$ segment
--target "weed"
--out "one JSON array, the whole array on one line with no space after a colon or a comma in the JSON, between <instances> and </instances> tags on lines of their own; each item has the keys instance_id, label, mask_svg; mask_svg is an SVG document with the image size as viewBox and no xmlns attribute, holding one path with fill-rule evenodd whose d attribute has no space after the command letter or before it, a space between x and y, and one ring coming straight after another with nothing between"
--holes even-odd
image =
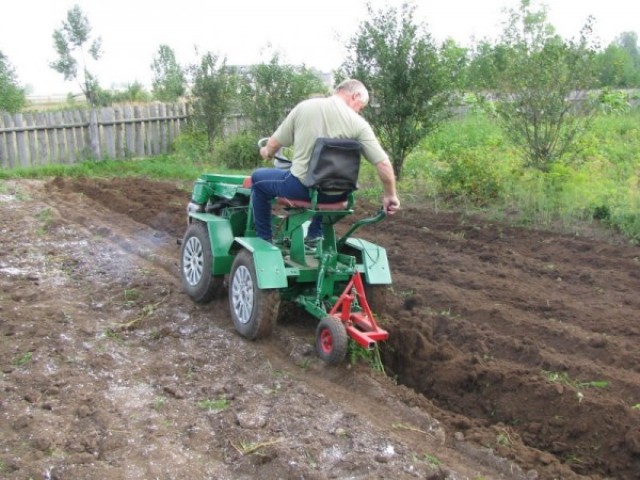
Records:
<instances>
[{"instance_id":1,"label":"weed","mask_svg":"<svg viewBox=\"0 0 640 480\"><path fill-rule=\"evenodd\" d=\"M542 372L549 381L553 383L557 383L575 388L577 390L584 388L608 388L609 382L604 380L588 381L580 381L572 379L569 376L566 372L554 372L543 370Z\"/></svg>"},{"instance_id":2,"label":"weed","mask_svg":"<svg viewBox=\"0 0 640 480\"><path fill-rule=\"evenodd\" d=\"M197 402L198 407L203 410L208 411L220 411L224 410L230 406L230 401L227 399L222 397L215 400L206 399Z\"/></svg>"},{"instance_id":3,"label":"weed","mask_svg":"<svg viewBox=\"0 0 640 480\"><path fill-rule=\"evenodd\" d=\"M141 295L141 293L136 289L125 289L123 293L123 296L125 303L131 304L140 299Z\"/></svg>"},{"instance_id":4,"label":"weed","mask_svg":"<svg viewBox=\"0 0 640 480\"><path fill-rule=\"evenodd\" d=\"M365 348L351 339L349 341L347 354L350 364L354 365L361 360L366 362L373 370L385 373L384 366L381 359L380 352L378 344L374 344L374 347L370 349Z\"/></svg>"},{"instance_id":5,"label":"weed","mask_svg":"<svg viewBox=\"0 0 640 480\"><path fill-rule=\"evenodd\" d=\"M106 328L103 333L104 337L110 340L112 340L117 342L121 342L124 340L123 339L119 332L116 331L110 328Z\"/></svg>"},{"instance_id":6,"label":"weed","mask_svg":"<svg viewBox=\"0 0 640 480\"><path fill-rule=\"evenodd\" d=\"M576 397L579 403L583 402L584 396L583 389L588 388L608 388L609 382L604 380L588 381L580 381L572 379L569 376L566 372L554 372L543 370L542 372L549 381L553 383L556 383L570 387L576 390Z\"/></svg>"},{"instance_id":7,"label":"weed","mask_svg":"<svg viewBox=\"0 0 640 480\"><path fill-rule=\"evenodd\" d=\"M305 370L309 369L309 368L311 365L311 359L304 359L300 363L299 362L297 366L302 369Z\"/></svg>"},{"instance_id":8,"label":"weed","mask_svg":"<svg viewBox=\"0 0 640 480\"><path fill-rule=\"evenodd\" d=\"M37 230L38 235L43 235L48 232L48 231L53 224L53 216L50 208L47 207L42 210L36 214L36 217L41 223Z\"/></svg>"},{"instance_id":9,"label":"weed","mask_svg":"<svg viewBox=\"0 0 640 480\"><path fill-rule=\"evenodd\" d=\"M153 405L153 409L158 411L162 409L166 403L166 398L162 396L159 396L154 399Z\"/></svg>"},{"instance_id":10,"label":"weed","mask_svg":"<svg viewBox=\"0 0 640 480\"><path fill-rule=\"evenodd\" d=\"M640 403L638 403L634 405L631 407L633 409L640 410Z\"/></svg>"},{"instance_id":11,"label":"weed","mask_svg":"<svg viewBox=\"0 0 640 480\"><path fill-rule=\"evenodd\" d=\"M280 442L285 439L279 438L278 439L266 441L267 442L250 442L240 441L238 446L231 442L231 444L241 455L245 455L253 453L258 450L265 447L273 445Z\"/></svg>"},{"instance_id":12,"label":"weed","mask_svg":"<svg viewBox=\"0 0 640 480\"><path fill-rule=\"evenodd\" d=\"M496 437L496 441L497 445L502 446L508 446L512 444L512 440L507 432L500 432Z\"/></svg>"},{"instance_id":13,"label":"weed","mask_svg":"<svg viewBox=\"0 0 640 480\"><path fill-rule=\"evenodd\" d=\"M429 453L425 453L423 457L423 461L428 464L434 466L438 466L442 463L441 462L435 455Z\"/></svg>"},{"instance_id":14,"label":"weed","mask_svg":"<svg viewBox=\"0 0 640 480\"><path fill-rule=\"evenodd\" d=\"M22 367L24 366L31 361L33 356L33 352L29 351L27 352L26 352L22 355L14 359L13 363L12 363L14 367Z\"/></svg>"},{"instance_id":15,"label":"weed","mask_svg":"<svg viewBox=\"0 0 640 480\"><path fill-rule=\"evenodd\" d=\"M314 469L318 467L318 463L313 454L306 449L304 451L305 456L310 467Z\"/></svg>"}]
</instances>

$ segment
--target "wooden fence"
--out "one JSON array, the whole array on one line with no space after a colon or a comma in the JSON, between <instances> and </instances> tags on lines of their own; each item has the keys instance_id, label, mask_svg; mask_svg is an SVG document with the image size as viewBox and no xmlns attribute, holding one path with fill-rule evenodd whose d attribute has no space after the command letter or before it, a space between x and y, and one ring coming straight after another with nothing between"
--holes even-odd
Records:
<instances>
[{"instance_id":1,"label":"wooden fence","mask_svg":"<svg viewBox=\"0 0 640 480\"><path fill-rule=\"evenodd\" d=\"M188 119L187 104L153 104L120 106L89 110L9 114L0 112L0 168L28 167L64 163L73 163L88 159L114 159L152 156L168 152L172 142L179 134Z\"/></svg>"}]
</instances>

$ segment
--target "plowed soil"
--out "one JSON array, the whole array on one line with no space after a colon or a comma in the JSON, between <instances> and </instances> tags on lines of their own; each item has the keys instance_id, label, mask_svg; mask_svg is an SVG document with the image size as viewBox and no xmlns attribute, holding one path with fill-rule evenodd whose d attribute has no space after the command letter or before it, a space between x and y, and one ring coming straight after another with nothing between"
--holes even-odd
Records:
<instances>
[{"instance_id":1,"label":"plowed soil","mask_svg":"<svg viewBox=\"0 0 640 480\"><path fill-rule=\"evenodd\" d=\"M180 289L178 241L184 233L191 185L138 179L58 179L0 183L0 477L12 479L323 479L327 478L528 479L640 479L640 248L594 230L566 233L516 228L503 223L443 212L405 201L401 212L357 234L387 248L394 283L385 306L375 313L391 337L381 348L386 374L375 372L363 361L330 367L316 358L314 348L315 321L303 315L279 324L270 338L252 343L235 334L225 299L197 306ZM354 218L371 214L376 207L359 200Z\"/></svg>"}]
</instances>

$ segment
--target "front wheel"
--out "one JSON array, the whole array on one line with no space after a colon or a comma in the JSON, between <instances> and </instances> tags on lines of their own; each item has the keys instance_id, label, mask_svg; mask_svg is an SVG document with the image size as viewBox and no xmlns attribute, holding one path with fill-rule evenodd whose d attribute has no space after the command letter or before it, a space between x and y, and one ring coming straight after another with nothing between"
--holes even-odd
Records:
<instances>
[{"instance_id":1,"label":"front wheel","mask_svg":"<svg viewBox=\"0 0 640 480\"><path fill-rule=\"evenodd\" d=\"M229 281L229 304L234 325L237 331L244 337L251 340L268 336L277 320L280 300L279 292L274 289L259 289L253 256L247 249L241 249L234 260Z\"/></svg>"},{"instance_id":2,"label":"front wheel","mask_svg":"<svg viewBox=\"0 0 640 480\"><path fill-rule=\"evenodd\" d=\"M328 364L334 365L343 361L346 357L348 346L348 336L344 325L340 319L332 316L328 316L321 320L316 331L316 350L319 357Z\"/></svg>"},{"instance_id":3,"label":"front wheel","mask_svg":"<svg viewBox=\"0 0 640 480\"><path fill-rule=\"evenodd\" d=\"M197 303L207 303L217 297L221 297L224 292L224 275L213 276L211 272L213 257L208 231L205 224L201 222L195 222L189 225L182 242L180 269L184 291Z\"/></svg>"}]
</instances>

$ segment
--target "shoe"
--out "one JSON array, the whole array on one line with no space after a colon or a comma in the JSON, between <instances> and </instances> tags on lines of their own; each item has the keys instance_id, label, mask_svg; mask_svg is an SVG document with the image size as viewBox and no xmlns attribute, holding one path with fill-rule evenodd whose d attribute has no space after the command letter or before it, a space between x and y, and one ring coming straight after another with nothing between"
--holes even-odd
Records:
<instances>
[{"instance_id":1,"label":"shoe","mask_svg":"<svg viewBox=\"0 0 640 480\"><path fill-rule=\"evenodd\" d=\"M321 236L317 237L306 237L304 241L305 248L309 250L315 250L319 242L320 242L324 239L322 238L324 237Z\"/></svg>"}]
</instances>

